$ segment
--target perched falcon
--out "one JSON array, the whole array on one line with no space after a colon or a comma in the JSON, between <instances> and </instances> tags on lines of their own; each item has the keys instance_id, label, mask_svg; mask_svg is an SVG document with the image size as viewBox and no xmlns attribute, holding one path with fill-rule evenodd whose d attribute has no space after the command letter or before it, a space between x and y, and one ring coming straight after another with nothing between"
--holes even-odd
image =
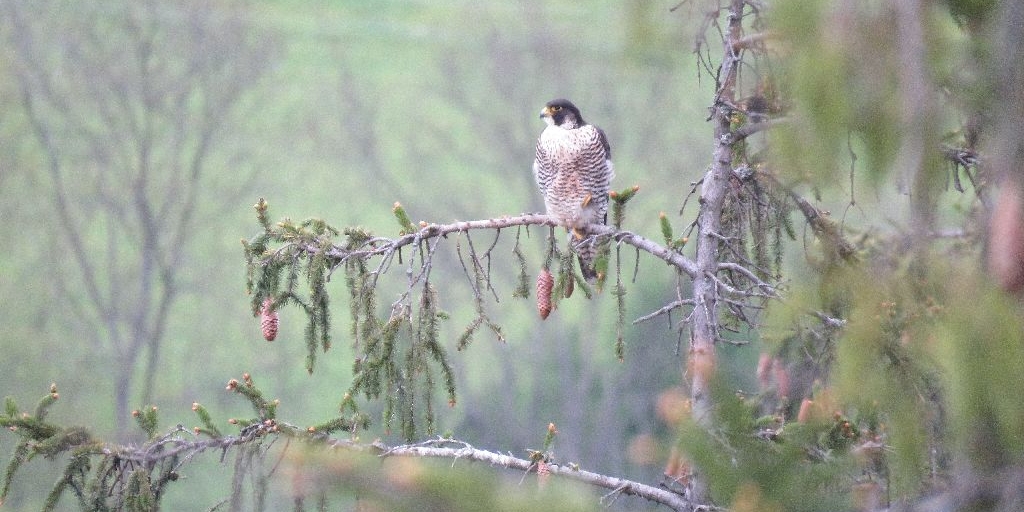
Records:
<instances>
[{"instance_id":1,"label":"perched falcon","mask_svg":"<svg viewBox=\"0 0 1024 512\"><path fill-rule=\"evenodd\" d=\"M536 155L533 169L536 180L544 198L547 214L554 217L571 231L570 242L579 258L581 272L587 281L592 282L598 277L593 264L597 254L597 246L594 240L588 237L588 226L595 224L606 224L610 183L614 176L610 147L603 131L595 126L586 123L575 105L564 99L556 99L547 103L539 116L548 124L541 134L536 147Z\"/></svg>"}]
</instances>

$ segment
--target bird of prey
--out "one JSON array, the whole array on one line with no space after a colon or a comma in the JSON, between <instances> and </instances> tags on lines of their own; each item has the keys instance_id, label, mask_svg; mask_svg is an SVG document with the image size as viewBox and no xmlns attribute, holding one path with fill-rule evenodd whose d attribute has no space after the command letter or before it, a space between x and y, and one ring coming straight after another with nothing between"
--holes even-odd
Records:
<instances>
[{"instance_id":1,"label":"bird of prey","mask_svg":"<svg viewBox=\"0 0 1024 512\"><path fill-rule=\"evenodd\" d=\"M598 277L594 265L598 248L594 239L589 237L588 226L606 224L610 183L614 176L610 147L604 132L600 128L586 123L575 105L566 99L556 99L547 103L539 115L548 124L539 137L533 169L536 180L544 199L547 214L555 218L570 231L570 245L578 255L581 273L588 282L592 282Z\"/></svg>"}]
</instances>

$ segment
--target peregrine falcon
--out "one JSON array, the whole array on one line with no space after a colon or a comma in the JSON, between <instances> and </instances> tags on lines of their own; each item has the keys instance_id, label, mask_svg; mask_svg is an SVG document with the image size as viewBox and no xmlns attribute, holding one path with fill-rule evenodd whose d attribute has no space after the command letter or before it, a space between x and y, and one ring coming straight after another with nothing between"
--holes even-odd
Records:
<instances>
[{"instance_id":1,"label":"peregrine falcon","mask_svg":"<svg viewBox=\"0 0 1024 512\"><path fill-rule=\"evenodd\" d=\"M538 141L533 170L538 185L544 198L547 214L554 217L571 231L570 245L578 254L581 273L588 282L592 282L598 277L593 264L597 254L597 245L588 235L588 226L606 223L610 183L614 176L610 147L602 129L586 123L575 105L566 99L556 99L547 103L539 115L547 124Z\"/></svg>"}]
</instances>

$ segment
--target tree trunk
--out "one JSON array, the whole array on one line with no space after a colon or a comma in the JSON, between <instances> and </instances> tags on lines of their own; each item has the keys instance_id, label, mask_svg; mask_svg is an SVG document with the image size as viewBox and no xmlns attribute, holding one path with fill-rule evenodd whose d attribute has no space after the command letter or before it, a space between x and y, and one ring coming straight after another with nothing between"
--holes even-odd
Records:
<instances>
[{"instance_id":1,"label":"tree trunk","mask_svg":"<svg viewBox=\"0 0 1024 512\"><path fill-rule=\"evenodd\" d=\"M740 60L736 44L742 36L742 14L745 1L733 0L728 11L728 32L724 40L723 56L711 121L714 125L713 154L712 164L704 177L700 194L700 210L697 223L696 272L693 283L693 294L695 301L691 334L685 376L689 383L693 418L698 425L709 427L712 419L710 415L713 404L710 389L711 380L714 375L719 324L718 306L719 294L715 279L720 261L721 227L722 212L732 173L731 123L730 119L735 103L735 77ZM706 480L698 472L692 479L692 499L697 503L709 503Z\"/></svg>"}]
</instances>

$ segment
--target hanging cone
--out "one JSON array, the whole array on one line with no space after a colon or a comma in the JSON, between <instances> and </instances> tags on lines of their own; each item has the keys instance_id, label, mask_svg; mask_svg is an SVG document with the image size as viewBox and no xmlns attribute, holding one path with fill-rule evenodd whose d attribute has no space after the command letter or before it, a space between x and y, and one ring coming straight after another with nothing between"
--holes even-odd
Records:
<instances>
[{"instance_id":1,"label":"hanging cone","mask_svg":"<svg viewBox=\"0 0 1024 512\"><path fill-rule=\"evenodd\" d=\"M554 279L548 269L543 268L538 276L537 285L537 305L538 311L542 320L547 318L550 313L552 308L551 301L551 295Z\"/></svg>"},{"instance_id":2,"label":"hanging cone","mask_svg":"<svg viewBox=\"0 0 1024 512\"><path fill-rule=\"evenodd\" d=\"M279 323L278 313L272 309L273 303L272 298L268 296L263 303L260 314L262 334L267 341L273 341L278 333Z\"/></svg>"}]
</instances>

